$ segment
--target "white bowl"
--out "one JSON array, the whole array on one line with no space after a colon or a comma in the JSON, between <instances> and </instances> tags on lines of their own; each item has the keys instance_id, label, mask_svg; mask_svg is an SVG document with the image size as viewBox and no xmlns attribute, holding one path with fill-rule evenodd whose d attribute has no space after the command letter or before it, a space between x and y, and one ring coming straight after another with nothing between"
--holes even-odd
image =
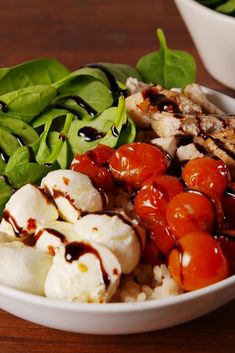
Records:
<instances>
[{"instance_id":1,"label":"white bowl","mask_svg":"<svg viewBox=\"0 0 235 353\"><path fill-rule=\"evenodd\" d=\"M0 302L1 308L15 315L38 324L58 329L74 332L94 334L126 334L150 331L164 328L176 325L193 319L201 316L221 306L235 298L235 275L220 282L193 292L185 293L180 295L159 300L150 301L139 303L116 303L100 304L80 303L52 300L47 298L25 293L15 289L0 285ZM210 100L216 104L228 113L235 113L235 99L219 93L215 91L204 88L204 91Z\"/></svg>"},{"instance_id":2,"label":"white bowl","mask_svg":"<svg viewBox=\"0 0 235 353\"><path fill-rule=\"evenodd\" d=\"M235 18L219 13L204 6L193 0L175 0L176 4L197 48L203 62L209 73L216 79L223 84L235 90Z\"/></svg>"}]
</instances>

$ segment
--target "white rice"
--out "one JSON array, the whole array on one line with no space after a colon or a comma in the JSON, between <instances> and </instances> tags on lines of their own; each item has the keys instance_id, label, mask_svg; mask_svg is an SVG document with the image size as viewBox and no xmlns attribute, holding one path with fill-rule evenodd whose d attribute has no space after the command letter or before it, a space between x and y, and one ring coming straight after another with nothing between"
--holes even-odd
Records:
<instances>
[{"instance_id":1,"label":"white rice","mask_svg":"<svg viewBox=\"0 0 235 353\"><path fill-rule=\"evenodd\" d=\"M183 291L172 277L166 265L155 266L153 267L148 264L139 264L133 272L129 275L123 276L119 287L117 291L111 301L114 302L142 302L148 300L154 300L164 298L175 295L181 294Z\"/></svg>"}]
</instances>

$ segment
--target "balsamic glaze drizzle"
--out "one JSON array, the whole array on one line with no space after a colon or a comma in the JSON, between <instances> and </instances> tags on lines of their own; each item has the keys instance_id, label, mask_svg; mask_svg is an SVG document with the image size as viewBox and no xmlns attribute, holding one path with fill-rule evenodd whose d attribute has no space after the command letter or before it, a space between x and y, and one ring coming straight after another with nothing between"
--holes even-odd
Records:
<instances>
[{"instance_id":1,"label":"balsamic glaze drizzle","mask_svg":"<svg viewBox=\"0 0 235 353\"><path fill-rule=\"evenodd\" d=\"M96 63L91 63L89 64L84 65L81 67L85 67L96 68L100 70L105 74L107 79L108 79L112 95L115 101L120 95L122 95L125 97L129 96L128 95L128 90L124 89L125 90L120 89L113 74L107 69L104 65Z\"/></svg>"},{"instance_id":2,"label":"balsamic glaze drizzle","mask_svg":"<svg viewBox=\"0 0 235 353\"><path fill-rule=\"evenodd\" d=\"M163 111L175 113L180 113L180 110L177 103L171 99L166 97L164 94L158 93L154 87L152 87L145 89L142 93L143 99L149 99L152 106L158 107L157 108L157 110L161 112Z\"/></svg>"},{"instance_id":3,"label":"balsamic glaze drizzle","mask_svg":"<svg viewBox=\"0 0 235 353\"><path fill-rule=\"evenodd\" d=\"M6 103L2 101L0 101L0 109L3 113L7 113L8 111L8 107Z\"/></svg>"},{"instance_id":4,"label":"balsamic glaze drizzle","mask_svg":"<svg viewBox=\"0 0 235 353\"><path fill-rule=\"evenodd\" d=\"M106 134L105 132L99 131L92 127L86 126L78 130L77 134L78 136L83 138L83 140L89 142L97 140L104 137Z\"/></svg>"},{"instance_id":5,"label":"balsamic glaze drizzle","mask_svg":"<svg viewBox=\"0 0 235 353\"><path fill-rule=\"evenodd\" d=\"M68 243L65 247L65 260L70 263L77 260L82 256L88 253L95 255L99 262L103 277L104 283L107 289L108 285L109 287L110 281L109 276L104 267L102 260L98 251L89 244L75 241L75 242Z\"/></svg>"}]
</instances>

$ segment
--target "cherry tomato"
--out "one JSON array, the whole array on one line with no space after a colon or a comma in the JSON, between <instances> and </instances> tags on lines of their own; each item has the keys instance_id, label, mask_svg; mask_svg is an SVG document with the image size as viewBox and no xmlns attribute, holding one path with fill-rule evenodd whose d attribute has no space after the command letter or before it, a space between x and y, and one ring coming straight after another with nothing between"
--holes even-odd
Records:
<instances>
[{"instance_id":1,"label":"cherry tomato","mask_svg":"<svg viewBox=\"0 0 235 353\"><path fill-rule=\"evenodd\" d=\"M197 192L182 192L174 197L170 202L167 208L166 216L168 225L172 231L176 238L180 238L184 236L188 233L195 231L204 231L210 233L212 232L215 224L216 218L215 209L210 199L203 195Z\"/></svg>"},{"instance_id":2,"label":"cherry tomato","mask_svg":"<svg viewBox=\"0 0 235 353\"><path fill-rule=\"evenodd\" d=\"M76 154L71 164L70 168L75 171L80 172L87 175L96 182L96 184L102 188L106 191L111 191L114 187L113 179L112 178L112 174L108 168L108 159L112 156L115 151L113 148L100 144L96 148L87 152L83 154Z\"/></svg>"},{"instance_id":3,"label":"cherry tomato","mask_svg":"<svg viewBox=\"0 0 235 353\"><path fill-rule=\"evenodd\" d=\"M159 175L164 174L167 167L167 159L165 155L161 150L156 147L146 143L138 142L122 145L112 156L109 160L110 168L113 174L115 179L124 183L131 188L138 188L145 180L154 175Z\"/></svg>"},{"instance_id":4,"label":"cherry tomato","mask_svg":"<svg viewBox=\"0 0 235 353\"><path fill-rule=\"evenodd\" d=\"M170 271L173 277L182 288L187 291L195 290L204 287L222 280L228 276L228 263L219 245L213 237L206 233L202 232L192 232L179 239L170 253L169 258L169 265Z\"/></svg>"},{"instance_id":5,"label":"cherry tomato","mask_svg":"<svg viewBox=\"0 0 235 353\"><path fill-rule=\"evenodd\" d=\"M223 193L230 182L230 175L227 167L224 162L218 159L214 159L210 157L205 157L201 158L197 158L192 160L187 163L183 169L182 173L182 177L186 184L190 188L199 188L210 191L217 195L217 196L222 197Z\"/></svg>"},{"instance_id":6,"label":"cherry tomato","mask_svg":"<svg viewBox=\"0 0 235 353\"><path fill-rule=\"evenodd\" d=\"M162 175L153 177L145 181L137 195L134 201L134 205L135 211L140 218L144 222L151 223L155 222L159 220L165 220L166 216L166 211L169 201L177 194L181 192L183 187L179 180L175 177L166 175Z\"/></svg>"},{"instance_id":7,"label":"cherry tomato","mask_svg":"<svg viewBox=\"0 0 235 353\"><path fill-rule=\"evenodd\" d=\"M158 221L154 223L156 224L151 224L150 229L150 236L153 241L157 247L163 254L168 255L174 244L176 240L174 236L164 222L160 222Z\"/></svg>"}]
</instances>

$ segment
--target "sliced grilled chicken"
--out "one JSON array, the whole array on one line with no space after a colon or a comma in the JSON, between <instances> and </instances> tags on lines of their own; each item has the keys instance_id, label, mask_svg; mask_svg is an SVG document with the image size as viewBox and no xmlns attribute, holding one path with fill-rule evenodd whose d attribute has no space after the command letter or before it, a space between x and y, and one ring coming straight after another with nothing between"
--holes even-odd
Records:
<instances>
[{"instance_id":1,"label":"sliced grilled chicken","mask_svg":"<svg viewBox=\"0 0 235 353\"><path fill-rule=\"evenodd\" d=\"M181 93L174 91L167 90L158 85L156 86L149 86L145 89L140 92L133 94L126 98L126 110L137 126L143 128L151 126L151 119L153 115L157 112L184 113L182 114L203 114L201 107L193 102Z\"/></svg>"},{"instance_id":2,"label":"sliced grilled chicken","mask_svg":"<svg viewBox=\"0 0 235 353\"><path fill-rule=\"evenodd\" d=\"M161 113L156 113L152 116L152 120L151 126L158 136L163 137L178 136L187 135L196 136L204 134L211 134L223 131L229 129L235 129L235 116L227 117L201 115L196 116L184 114L174 114L163 112Z\"/></svg>"},{"instance_id":3,"label":"sliced grilled chicken","mask_svg":"<svg viewBox=\"0 0 235 353\"><path fill-rule=\"evenodd\" d=\"M194 143L190 143L190 144L183 146L178 147L176 152L176 156L180 162L182 162L190 160L197 158L200 158L204 156L204 154L199 151Z\"/></svg>"},{"instance_id":4,"label":"sliced grilled chicken","mask_svg":"<svg viewBox=\"0 0 235 353\"><path fill-rule=\"evenodd\" d=\"M173 158L176 152L177 146L178 141L176 137L165 137L161 138L156 138L152 140L151 139L151 143L162 149L165 152L169 154L171 158Z\"/></svg>"},{"instance_id":5,"label":"sliced grilled chicken","mask_svg":"<svg viewBox=\"0 0 235 353\"><path fill-rule=\"evenodd\" d=\"M221 138L221 141L220 139L219 132L216 139L212 135L205 138L198 136L194 138L194 142L197 144L202 146L208 153L218 157L219 158L226 164L230 171L232 178L234 178L235 176L235 146L229 143L223 142L223 132Z\"/></svg>"},{"instance_id":6,"label":"sliced grilled chicken","mask_svg":"<svg viewBox=\"0 0 235 353\"><path fill-rule=\"evenodd\" d=\"M224 112L208 100L206 96L199 85L197 84L191 84L186 87L184 91L185 96L195 103L201 106L204 113L209 114L220 114L218 115L224 114Z\"/></svg>"}]
</instances>

